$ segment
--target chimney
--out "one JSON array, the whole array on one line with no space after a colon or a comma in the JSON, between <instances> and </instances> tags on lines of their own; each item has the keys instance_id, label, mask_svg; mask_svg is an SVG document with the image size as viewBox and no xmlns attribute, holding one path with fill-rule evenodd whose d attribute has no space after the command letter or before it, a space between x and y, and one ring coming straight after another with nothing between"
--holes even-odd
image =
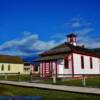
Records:
<instances>
[{"instance_id":1,"label":"chimney","mask_svg":"<svg viewBox=\"0 0 100 100\"><path fill-rule=\"evenodd\" d=\"M76 36L77 38L76 34L72 33L68 35L67 34L67 39L68 43L72 44L72 45L76 46Z\"/></svg>"}]
</instances>

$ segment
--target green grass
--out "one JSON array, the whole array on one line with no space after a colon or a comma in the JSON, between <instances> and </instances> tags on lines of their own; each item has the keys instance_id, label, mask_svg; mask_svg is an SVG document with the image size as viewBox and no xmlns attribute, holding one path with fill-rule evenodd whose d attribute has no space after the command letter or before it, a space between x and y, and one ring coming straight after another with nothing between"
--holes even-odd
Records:
<instances>
[{"instance_id":1,"label":"green grass","mask_svg":"<svg viewBox=\"0 0 100 100\"><path fill-rule=\"evenodd\" d=\"M56 84L61 85L74 86L83 86L82 83L82 79L76 79L74 80L65 78L67 79L63 80L65 81L59 80L58 79ZM87 78L86 81L86 86L89 87L95 87L100 88L100 76L93 76L95 77ZM29 81L30 79L29 75L20 75L20 80L18 80L18 75L11 75L7 77L7 80L16 81ZM53 83L52 79L47 79L49 80L40 80L40 83L53 84ZM5 80L5 77L4 76L0 76L0 80ZM37 79L34 79L38 76L34 75L33 77L33 81Z\"/></svg>"},{"instance_id":2,"label":"green grass","mask_svg":"<svg viewBox=\"0 0 100 100\"><path fill-rule=\"evenodd\" d=\"M22 96L20 95L25 96L41 96L42 98L42 100L100 100L100 96L94 95L89 95L76 93L64 92L52 90L46 90L35 88L28 88L15 86L7 85L1 85L0 83L0 93L1 95L14 96Z\"/></svg>"},{"instance_id":3,"label":"green grass","mask_svg":"<svg viewBox=\"0 0 100 100\"><path fill-rule=\"evenodd\" d=\"M15 81L29 81L29 75L19 75L21 76L15 75L8 75L6 80ZM0 76L0 80L5 80L5 76Z\"/></svg>"},{"instance_id":4,"label":"green grass","mask_svg":"<svg viewBox=\"0 0 100 100\"><path fill-rule=\"evenodd\" d=\"M23 74L25 75L7 75L7 79L5 79L5 75L0 76L0 80L4 80L15 81L30 81L30 75L26 74L28 75ZM33 74L32 76L33 80L37 77L39 77L39 75L37 74Z\"/></svg>"},{"instance_id":5,"label":"green grass","mask_svg":"<svg viewBox=\"0 0 100 100\"><path fill-rule=\"evenodd\" d=\"M100 76L96 77L88 79L87 80L87 86L97 87L100 88Z\"/></svg>"},{"instance_id":6,"label":"green grass","mask_svg":"<svg viewBox=\"0 0 100 100\"><path fill-rule=\"evenodd\" d=\"M60 85L74 86L83 86L82 81L82 79L74 79L76 80L69 79L71 80L65 79L64 81L60 80L56 80L58 81L54 84ZM100 88L100 76L94 76L96 77L87 78L86 81L86 87L95 87ZM52 79L48 80L43 80L42 83L51 84L53 84L53 83Z\"/></svg>"},{"instance_id":7,"label":"green grass","mask_svg":"<svg viewBox=\"0 0 100 100\"><path fill-rule=\"evenodd\" d=\"M88 78L86 80L86 86L89 87L96 87L100 88L100 76L94 76L96 77ZM65 85L78 86L83 86L82 81L82 79L80 79L76 80L78 79L74 80L64 81L63 82L61 81L56 83L58 84Z\"/></svg>"}]
</instances>

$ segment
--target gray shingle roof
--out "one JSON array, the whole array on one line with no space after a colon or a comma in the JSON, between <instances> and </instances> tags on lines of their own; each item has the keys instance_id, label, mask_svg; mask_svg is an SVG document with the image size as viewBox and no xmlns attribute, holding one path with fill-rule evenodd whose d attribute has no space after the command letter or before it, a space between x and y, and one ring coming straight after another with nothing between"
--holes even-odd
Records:
<instances>
[{"instance_id":1,"label":"gray shingle roof","mask_svg":"<svg viewBox=\"0 0 100 100\"><path fill-rule=\"evenodd\" d=\"M51 55L59 53L66 53L74 51L75 51L79 52L77 51L81 52L92 53L95 53L90 49L84 48L80 46L73 46L73 45L66 42L53 48L47 51L40 54L40 56Z\"/></svg>"},{"instance_id":2,"label":"gray shingle roof","mask_svg":"<svg viewBox=\"0 0 100 100\"><path fill-rule=\"evenodd\" d=\"M40 57L41 58L34 60L37 61L42 61L55 60L60 59L65 57L67 55L65 54L60 54L58 55L54 55L50 56Z\"/></svg>"},{"instance_id":3,"label":"gray shingle roof","mask_svg":"<svg viewBox=\"0 0 100 100\"><path fill-rule=\"evenodd\" d=\"M73 46L73 45L66 42L64 43L59 45L47 51L40 54L41 58L37 59L37 61L47 60L51 60L56 59L65 58L63 57L68 55L67 54L74 52L82 54L94 55L95 56L100 57L100 56L96 55L96 53L90 49L85 48L80 46Z\"/></svg>"}]
</instances>

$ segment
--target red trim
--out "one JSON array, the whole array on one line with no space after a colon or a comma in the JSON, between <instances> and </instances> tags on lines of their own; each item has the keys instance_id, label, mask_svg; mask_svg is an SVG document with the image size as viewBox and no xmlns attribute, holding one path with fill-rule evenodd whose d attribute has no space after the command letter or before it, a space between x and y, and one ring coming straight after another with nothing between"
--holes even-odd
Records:
<instances>
[{"instance_id":1,"label":"red trim","mask_svg":"<svg viewBox=\"0 0 100 100\"><path fill-rule=\"evenodd\" d=\"M46 62L44 62L44 77L46 77Z\"/></svg>"},{"instance_id":2,"label":"red trim","mask_svg":"<svg viewBox=\"0 0 100 100\"><path fill-rule=\"evenodd\" d=\"M93 69L93 64L92 57L90 57L90 69Z\"/></svg>"},{"instance_id":3,"label":"red trim","mask_svg":"<svg viewBox=\"0 0 100 100\"><path fill-rule=\"evenodd\" d=\"M81 56L81 69L84 69L84 56Z\"/></svg>"},{"instance_id":4,"label":"red trim","mask_svg":"<svg viewBox=\"0 0 100 100\"><path fill-rule=\"evenodd\" d=\"M50 61L49 63L49 78L50 76Z\"/></svg>"},{"instance_id":5,"label":"red trim","mask_svg":"<svg viewBox=\"0 0 100 100\"><path fill-rule=\"evenodd\" d=\"M42 63L42 78L43 76L43 61Z\"/></svg>"},{"instance_id":6,"label":"red trim","mask_svg":"<svg viewBox=\"0 0 100 100\"><path fill-rule=\"evenodd\" d=\"M45 52L42 54L40 54L41 58L43 56L47 56L51 55L49 56L60 54L65 54L69 52L65 52L61 51L63 52L55 52L51 54L49 54ZM70 53L71 53L71 52L70 51Z\"/></svg>"},{"instance_id":7,"label":"red trim","mask_svg":"<svg viewBox=\"0 0 100 100\"><path fill-rule=\"evenodd\" d=\"M80 54L87 56L90 56L100 58L100 57L96 56L96 54L94 53L90 53L84 52L73 50L73 53Z\"/></svg>"},{"instance_id":8,"label":"red trim","mask_svg":"<svg viewBox=\"0 0 100 100\"><path fill-rule=\"evenodd\" d=\"M72 77L74 80L74 64L73 53L72 54Z\"/></svg>"},{"instance_id":9,"label":"red trim","mask_svg":"<svg viewBox=\"0 0 100 100\"><path fill-rule=\"evenodd\" d=\"M58 76L57 67L57 59L55 63L56 65L56 80L58 77L57 74Z\"/></svg>"},{"instance_id":10,"label":"red trim","mask_svg":"<svg viewBox=\"0 0 100 100\"><path fill-rule=\"evenodd\" d=\"M75 43L76 41L76 36L75 38Z\"/></svg>"},{"instance_id":11,"label":"red trim","mask_svg":"<svg viewBox=\"0 0 100 100\"><path fill-rule=\"evenodd\" d=\"M70 40L71 43L73 43L73 37L71 37Z\"/></svg>"},{"instance_id":12,"label":"red trim","mask_svg":"<svg viewBox=\"0 0 100 100\"><path fill-rule=\"evenodd\" d=\"M70 39L70 43L74 44L72 43L76 42L76 37L71 37Z\"/></svg>"},{"instance_id":13,"label":"red trim","mask_svg":"<svg viewBox=\"0 0 100 100\"><path fill-rule=\"evenodd\" d=\"M72 52L73 51L72 53L75 53L85 55L95 57L100 58L99 56L97 56L95 52L91 52L93 53L89 52L91 53L86 52L82 51L78 51L73 48ZM46 56L59 54L65 54L65 52L56 53L50 54L49 54L46 52L42 53L44 54L40 54L40 56Z\"/></svg>"},{"instance_id":14,"label":"red trim","mask_svg":"<svg viewBox=\"0 0 100 100\"><path fill-rule=\"evenodd\" d=\"M65 58L64 56L64 68L67 69L69 68L69 60L67 55ZM67 67L66 64L66 59L67 61Z\"/></svg>"}]
</instances>

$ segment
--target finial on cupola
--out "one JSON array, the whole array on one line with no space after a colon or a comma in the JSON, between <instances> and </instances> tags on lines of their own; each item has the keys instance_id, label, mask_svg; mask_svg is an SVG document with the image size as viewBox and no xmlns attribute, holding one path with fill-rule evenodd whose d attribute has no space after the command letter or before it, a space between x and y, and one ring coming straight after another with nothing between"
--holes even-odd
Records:
<instances>
[{"instance_id":1,"label":"finial on cupola","mask_svg":"<svg viewBox=\"0 0 100 100\"><path fill-rule=\"evenodd\" d=\"M76 46L76 39L77 35L73 33L72 33L68 35L67 34L67 39L68 43L72 44L72 45Z\"/></svg>"}]
</instances>

